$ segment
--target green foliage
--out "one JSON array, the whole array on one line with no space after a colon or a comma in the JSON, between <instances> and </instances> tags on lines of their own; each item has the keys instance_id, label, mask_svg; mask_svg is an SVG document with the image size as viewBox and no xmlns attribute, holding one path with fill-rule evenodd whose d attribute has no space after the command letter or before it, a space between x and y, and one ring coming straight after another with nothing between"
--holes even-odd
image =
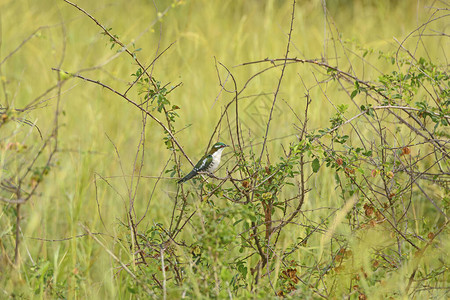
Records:
<instances>
[{"instance_id":1,"label":"green foliage","mask_svg":"<svg viewBox=\"0 0 450 300\"><path fill-rule=\"evenodd\" d=\"M109 36L109 41L111 43L110 47L111 51L116 45L117 44L116 41L119 40L119 36L115 34L114 34L109 33L112 31L112 29L111 27L106 29L107 33L103 31L99 33L106 36ZM111 34L111 36L108 35L107 31L110 35ZM119 51L121 51L120 49Z\"/></svg>"}]
</instances>

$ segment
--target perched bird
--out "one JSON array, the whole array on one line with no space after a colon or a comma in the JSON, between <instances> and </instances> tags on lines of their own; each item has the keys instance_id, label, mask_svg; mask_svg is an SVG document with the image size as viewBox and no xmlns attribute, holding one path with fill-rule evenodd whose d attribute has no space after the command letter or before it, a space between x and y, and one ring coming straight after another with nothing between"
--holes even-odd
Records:
<instances>
[{"instance_id":1,"label":"perched bird","mask_svg":"<svg viewBox=\"0 0 450 300\"><path fill-rule=\"evenodd\" d=\"M198 162L194 167L192 171L180 180L177 182L180 184L190 179L195 176L200 172L208 172L212 173L217 169L220 163L222 152L227 145L223 143L219 142L214 144L209 152L201 158Z\"/></svg>"}]
</instances>

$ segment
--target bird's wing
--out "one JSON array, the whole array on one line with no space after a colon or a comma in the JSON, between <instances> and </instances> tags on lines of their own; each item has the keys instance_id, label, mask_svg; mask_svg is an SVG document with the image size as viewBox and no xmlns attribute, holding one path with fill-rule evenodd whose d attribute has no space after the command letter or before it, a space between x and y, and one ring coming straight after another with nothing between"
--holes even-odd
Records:
<instances>
[{"instance_id":1,"label":"bird's wing","mask_svg":"<svg viewBox=\"0 0 450 300\"><path fill-rule=\"evenodd\" d=\"M212 162L212 155L206 155L195 165L194 170L198 171L196 172L204 171L208 165Z\"/></svg>"}]
</instances>

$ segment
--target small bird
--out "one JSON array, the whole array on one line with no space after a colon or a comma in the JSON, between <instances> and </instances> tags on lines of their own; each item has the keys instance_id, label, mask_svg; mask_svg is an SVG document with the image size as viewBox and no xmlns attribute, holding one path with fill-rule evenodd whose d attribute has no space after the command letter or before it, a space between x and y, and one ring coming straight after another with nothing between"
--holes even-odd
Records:
<instances>
[{"instance_id":1,"label":"small bird","mask_svg":"<svg viewBox=\"0 0 450 300\"><path fill-rule=\"evenodd\" d=\"M192 171L180 180L179 179L178 184L180 184L190 179L195 176L200 172L208 172L212 173L217 169L220 163L222 152L224 148L229 146L221 142L217 142L219 143L214 144L209 152L201 158L198 162L194 167Z\"/></svg>"}]
</instances>

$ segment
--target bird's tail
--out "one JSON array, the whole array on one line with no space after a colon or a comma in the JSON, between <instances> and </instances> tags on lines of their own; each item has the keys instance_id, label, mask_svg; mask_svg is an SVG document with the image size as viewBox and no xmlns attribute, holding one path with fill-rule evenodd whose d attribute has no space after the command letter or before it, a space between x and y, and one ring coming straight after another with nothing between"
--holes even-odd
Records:
<instances>
[{"instance_id":1,"label":"bird's tail","mask_svg":"<svg viewBox=\"0 0 450 300\"><path fill-rule=\"evenodd\" d=\"M196 174L197 176L197 172L194 170L193 170L184 177L177 182L179 184L183 183L188 180L195 176Z\"/></svg>"}]
</instances>

